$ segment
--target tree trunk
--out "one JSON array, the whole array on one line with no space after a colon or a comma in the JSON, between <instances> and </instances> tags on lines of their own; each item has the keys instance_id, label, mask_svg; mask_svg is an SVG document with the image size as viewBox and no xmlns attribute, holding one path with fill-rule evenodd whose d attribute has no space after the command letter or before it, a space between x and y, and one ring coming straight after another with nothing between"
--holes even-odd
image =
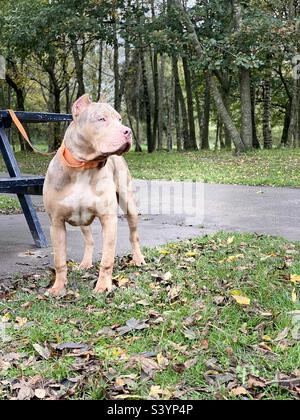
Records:
<instances>
[{"instance_id":1,"label":"tree trunk","mask_svg":"<svg viewBox=\"0 0 300 420\"><path fill-rule=\"evenodd\" d=\"M252 118L251 93L250 88L251 90L251 84L250 73L248 69L240 68L240 85L241 107L241 135L245 148L249 150L253 147L253 139Z\"/></svg>"},{"instance_id":2,"label":"tree trunk","mask_svg":"<svg viewBox=\"0 0 300 420\"><path fill-rule=\"evenodd\" d=\"M158 149L157 148L157 135L158 123L160 104L159 105L160 100L159 95L159 86L158 65L158 55L157 51L154 51L153 60L153 75L154 97L154 110L153 125L153 129L152 133L153 137L152 141L154 150ZM151 55L151 50L150 53Z\"/></svg>"},{"instance_id":3,"label":"tree trunk","mask_svg":"<svg viewBox=\"0 0 300 420\"><path fill-rule=\"evenodd\" d=\"M251 113L252 125L252 129L253 147L256 149L260 149L260 144L257 133L256 116L255 110L256 106L256 94L255 87L252 83L251 88Z\"/></svg>"},{"instance_id":4,"label":"tree trunk","mask_svg":"<svg viewBox=\"0 0 300 420\"><path fill-rule=\"evenodd\" d=\"M119 112L121 107L120 98L120 81L119 60L119 47L118 43L117 30L116 23L114 23L114 30L113 51L113 59L114 81L114 105L115 109Z\"/></svg>"},{"instance_id":5,"label":"tree trunk","mask_svg":"<svg viewBox=\"0 0 300 420\"><path fill-rule=\"evenodd\" d=\"M179 102L179 94L178 90L179 88L178 83L179 85L179 80L175 77L178 76L178 71L176 72L175 70L177 66L177 61L175 57L173 55L172 60L172 71L174 90L174 112L176 133L176 137L177 151L182 151L182 137L180 113Z\"/></svg>"},{"instance_id":6,"label":"tree trunk","mask_svg":"<svg viewBox=\"0 0 300 420\"><path fill-rule=\"evenodd\" d=\"M6 81L10 87L14 90L16 97L16 102L17 110L20 111L25 111L25 100L23 88L18 87L18 86L7 73L6 76ZM31 148L27 142L23 139L22 135L18 132L18 134L20 146L21 151L33 152ZM24 122L24 127L29 136L29 134L28 125Z\"/></svg>"},{"instance_id":7,"label":"tree trunk","mask_svg":"<svg viewBox=\"0 0 300 420\"><path fill-rule=\"evenodd\" d=\"M140 96L139 92L141 83L141 63L140 59L138 59L138 63L137 80L135 98L135 110L136 130L136 140L135 151L138 152L142 152L140 136Z\"/></svg>"},{"instance_id":8,"label":"tree trunk","mask_svg":"<svg viewBox=\"0 0 300 420\"><path fill-rule=\"evenodd\" d=\"M222 96L219 91L217 84L212 76L210 82L211 87L212 95L216 104L217 111L221 118L226 128L229 132L233 141L238 152L246 150L245 148L240 135L236 128L234 123L224 104ZM193 24L180 1L178 0L173 0L180 14L182 20L186 25L190 40L191 40L200 60L202 57L202 47L198 39L195 28Z\"/></svg>"},{"instance_id":9,"label":"tree trunk","mask_svg":"<svg viewBox=\"0 0 300 420\"><path fill-rule=\"evenodd\" d=\"M188 62L186 58L184 57L183 56L182 60L184 72L187 98L188 111L189 129L189 135L188 140L184 145L184 149L187 150L197 150L197 146L195 130L194 111L193 100L193 96L190 70L188 66Z\"/></svg>"},{"instance_id":10,"label":"tree trunk","mask_svg":"<svg viewBox=\"0 0 300 420\"><path fill-rule=\"evenodd\" d=\"M155 145L153 144L152 129L152 125L150 97L149 92L147 75L146 68L145 60L144 55L144 53L141 49L140 54L141 63L142 75L142 79L144 94L144 99L146 116L147 136L147 142L148 152L151 153L155 151Z\"/></svg>"},{"instance_id":11,"label":"tree trunk","mask_svg":"<svg viewBox=\"0 0 300 420\"><path fill-rule=\"evenodd\" d=\"M183 139L183 144L187 144L189 136L188 121L187 113L184 99L180 82L178 68L177 58L174 55L172 58L172 65L174 81L176 93L180 107L181 114L182 128L182 140L180 140L180 147L178 150L182 150L182 141ZM178 146L179 144L177 144L177 148Z\"/></svg>"},{"instance_id":12,"label":"tree trunk","mask_svg":"<svg viewBox=\"0 0 300 420\"><path fill-rule=\"evenodd\" d=\"M292 102L293 101L289 99L286 105L284 120L284 124L282 134L281 140L281 144L284 146L287 146L288 144L288 139L289 129L291 121Z\"/></svg>"},{"instance_id":13,"label":"tree trunk","mask_svg":"<svg viewBox=\"0 0 300 420\"><path fill-rule=\"evenodd\" d=\"M102 80L103 62L103 42L101 39L99 46L99 54L98 73L98 80L97 82L98 86L97 91L97 103L100 99L102 90Z\"/></svg>"},{"instance_id":14,"label":"tree trunk","mask_svg":"<svg viewBox=\"0 0 300 420\"><path fill-rule=\"evenodd\" d=\"M158 150L162 150L163 146L163 125L164 121L163 114L163 105L165 97L165 88L164 90L165 82L165 57L163 53L161 56L160 62L159 83L159 104L158 125ZM173 93L169 96L173 97ZM167 97L166 100L168 99Z\"/></svg>"},{"instance_id":15,"label":"tree trunk","mask_svg":"<svg viewBox=\"0 0 300 420\"><path fill-rule=\"evenodd\" d=\"M208 72L206 72L205 75L205 82L204 103L204 107L202 123L201 132L201 149L206 150L210 148L209 145L209 131L210 113L211 103L210 82L210 76Z\"/></svg>"},{"instance_id":16,"label":"tree trunk","mask_svg":"<svg viewBox=\"0 0 300 420\"><path fill-rule=\"evenodd\" d=\"M235 125L224 104L222 96L219 90L216 82L213 76L210 79L211 90L214 101L216 105L217 112L222 121L227 129L237 151L238 152L245 151L245 147L241 137L235 126Z\"/></svg>"},{"instance_id":17,"label":"tree trunk","mask_svg":"<svg viewBox=\"0 0 300 420\"><path fill-rule=\"evenodd\" d=\"M263 93L263 134L264 148L267 149L271 149L272 147L272 141L271 120L271 85L270 78L268 77L264 80Z\"/></svg>"},{"instance_id":18,"label":"tree trunk","mask_svg":"<svg viewBox=\"0 0 300 420\"><path fill-rule=\"evenodd\" d=\"M83 66L84 66L83 58L81 58L79 53L77 41L75 38L71 38L71 45L74 62L75 65L76 79L78 86L77 99L85 93L84 74L84 70Z\"/></svg>"}]
</instances>

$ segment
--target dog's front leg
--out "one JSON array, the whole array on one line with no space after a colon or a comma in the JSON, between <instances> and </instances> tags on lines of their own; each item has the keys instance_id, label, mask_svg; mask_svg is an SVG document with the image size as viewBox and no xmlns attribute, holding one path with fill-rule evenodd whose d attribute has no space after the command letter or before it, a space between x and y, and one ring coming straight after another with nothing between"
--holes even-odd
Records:
<instances>
[{"instance_id":1,"label":"dog's front leg","mask_svg":"<svg viewBox=\"0 0 300 420\"><path fill-rule=\"evenodd\" d=\"M117 227L117 215L107 215L100 217L100 219L102 225L103 243L102 258L100 268L100 272L98 281L94 290L94 292L98 293L102 293L106 291L111 291L112 287L112 274L115 255L116 249Z\"/></svg>"},{"instance_id":2,"label":"dog's front leg","mask_svg":"<svg viewBox=\"0 0 300 420\"><path fill-rule=\"evenodd\" d=\"M65 289L65 287L67 280L67 274L66 251L66 227L64 221L53 221L50 230L52 243L53 247L54 257L55 270L56 274L55 282L53 286L49 291L50 294L54 296L58 296L62 294Z\"/></svg>"}]
</instances>

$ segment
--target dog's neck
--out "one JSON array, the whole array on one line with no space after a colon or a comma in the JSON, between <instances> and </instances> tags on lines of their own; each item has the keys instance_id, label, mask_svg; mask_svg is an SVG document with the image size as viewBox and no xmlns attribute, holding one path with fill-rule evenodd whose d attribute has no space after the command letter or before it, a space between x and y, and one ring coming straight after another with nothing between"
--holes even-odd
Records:
<instances>
[{"instance_id":1,"label":"dog's neck","mask_svg":"<svg viewBox=\"0 0 300 420\"><path fill-rule=\"evenodd\" d=\"M72 122L66 131L64 139L64 143L66 148L71 152L75 159L84 162L90 162L96 160L105 164L107 158L103 156L103 159L99 156L90 142L79 133L75 122Z\"/></svg>"}]
</instances>

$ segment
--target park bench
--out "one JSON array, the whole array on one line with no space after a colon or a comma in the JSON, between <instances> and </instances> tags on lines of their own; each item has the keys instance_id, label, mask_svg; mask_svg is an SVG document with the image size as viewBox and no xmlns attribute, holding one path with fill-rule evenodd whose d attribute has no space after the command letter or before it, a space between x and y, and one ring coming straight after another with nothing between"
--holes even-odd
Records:
<instances>
[{"instance_id":1,"label":"park bench","mask_svg":"<svg viewBox=\"0 0 300 420\"><path fill-rule=\"evenodd\" d=\"M30 195L42 195L42 191L44 182L44 177L40 176L22 176L16 159L14 153L7 136L6 130L12 126L12 118L7 110L0 110L0 151L10 177L0 178L0 193L16 194L18 198L29 228L35 243L39 248L48 246L46 238L33 205ZM63 114L20 112L16 112L18 119L23 123L40 123L59 122L72 121L72 116L68 114Z\"/></svg>"}]
</instances>

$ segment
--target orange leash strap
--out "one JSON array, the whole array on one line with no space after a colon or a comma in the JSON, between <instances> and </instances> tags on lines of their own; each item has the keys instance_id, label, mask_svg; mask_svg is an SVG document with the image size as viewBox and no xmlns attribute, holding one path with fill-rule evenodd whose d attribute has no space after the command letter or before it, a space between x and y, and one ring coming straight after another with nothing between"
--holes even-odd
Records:
<instances>
[{"instance_id":1,"label":"orange leash strap","mask_svg":"<svg viewBox=\"0 0 300 420\"><path fill-rule=\"evenodd\" d=\"M50 156L56 154L56 152L50 153L42 152L35 148L32 144L26 131L24 127L18 118L13 110L9 109L7 110L10 115L13 122L23 137L27 142L33 150L35 152L45 156Z\"/></svg>"}]
</instances>

